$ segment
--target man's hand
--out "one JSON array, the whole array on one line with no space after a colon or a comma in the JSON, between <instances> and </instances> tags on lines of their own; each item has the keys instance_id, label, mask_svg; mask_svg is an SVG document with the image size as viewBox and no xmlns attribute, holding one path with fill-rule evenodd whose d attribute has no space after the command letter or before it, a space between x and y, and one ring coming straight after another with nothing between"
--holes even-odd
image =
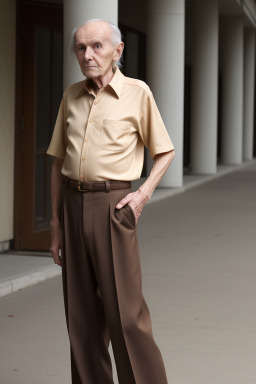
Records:
<instances>
[{"instance_id":1,"label":"man's hand","mask_svg":"<svg viewBox=\"0 0 256 384\"><path fill-rule=\"evenodd\" d=\"M117 209L120 209L128 203L131 207L134 213L136 224L137 225L140 215L144 206L149 199L149 198L144 192L139 189L135 192L130 193L123 198L116 206Z\"/></svg>"},{"instance_id":2,"label":"man's hand","mask_svg":"<svg viewBox=\"0 0 256 384\"><path fill-rule=\"evenodd\" d=\"M61 170L63 163L63 159L56 158L53 163L52 167L51 180L51 189L52 211L52 218L50 223L51 229L51 244L50 251L53 257L54 261L57 265L62 266L61 260L59 256L59 251L61 251L61 257L63 254L63 233L60 224L60 207L62 192L62 183L63 179L62 177Z\"/></svg>"},{"instance_id":3,"label":"man's hand","mask_svg":"<svg viewBox=\"0 0 256 384\"><path fill-rule=\"evenodd\" d=\"M174 149L170 151L161 153L155 155L154 158L155 162L148 178L147 179L136 192L130 193L117 204L116 208L120 209L121 208L128 203L131 207L134 213L136 222L137 223L143 208L146 203L151 197L154 190L162 178L164 174L170 165L175 155Z\"/></svg>"},{"instance_id":4,"label":"man's hand","mask_svg":"<svg viewBox=\"0 0 256 384\"><path fill-rule=\"evenodd\" d=\"M51 230L51 244L50 251L53 257L55 264L62 266L62 262L60 257L59 254L60 250L61 252L61 257L63 254L63 233L61 228L58 226L56 227L52 227Z\"/></svg>"}]
</instances>

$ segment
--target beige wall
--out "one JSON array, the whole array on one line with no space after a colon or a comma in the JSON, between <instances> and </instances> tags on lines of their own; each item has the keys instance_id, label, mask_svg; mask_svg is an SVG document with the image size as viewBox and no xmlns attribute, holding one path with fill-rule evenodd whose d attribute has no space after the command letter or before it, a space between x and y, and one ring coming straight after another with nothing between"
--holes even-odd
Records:
<instances>
[{"instance_id":1,"label":"beige wall","mask_svg":"<svg viewBox=\"0 0 256 384\"><path fill-rule=\"evenodd\" d=\"M1 177L0 198L0 242L7 241L13 238L13 226L14 206L13 201L14 179L14 143L15 121L15 42L16 20L16 4L15 0L9 0L0 2L0 87L0 173Z\"/></svg>"}]
</instances>

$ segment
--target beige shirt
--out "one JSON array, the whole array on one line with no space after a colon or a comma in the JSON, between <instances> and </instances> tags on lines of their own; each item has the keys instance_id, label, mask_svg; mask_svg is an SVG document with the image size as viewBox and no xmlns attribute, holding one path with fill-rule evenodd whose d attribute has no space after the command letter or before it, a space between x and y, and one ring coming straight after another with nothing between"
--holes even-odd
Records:
<instances>
[{"instance_id":1,"label":"beige shirt","mask_svg":"<svg viewBox=\"0 0 256 384\"><path fill-rule=\"evenodd\" d=\"M159 153L170 151L174 148L155 103L152 93L147 85L142 81L126 77L117 68L110 83L95 94L91 85L91 80L87 79L72 85L64 92L53 134L47 153L58 158L64 159L62 174L76 180L100 181L105 180L134 180L140 178L143 166L144 152L144 144L149 150L152 158Z\"/></svg>"}]
</instances>

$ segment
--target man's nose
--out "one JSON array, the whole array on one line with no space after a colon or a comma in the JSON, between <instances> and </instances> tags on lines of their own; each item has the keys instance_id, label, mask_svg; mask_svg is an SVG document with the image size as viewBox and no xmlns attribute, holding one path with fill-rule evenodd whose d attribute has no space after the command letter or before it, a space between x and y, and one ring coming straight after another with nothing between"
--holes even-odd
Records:
<instances>
[{"instance_id":1,"label":"man's nose","mask_svg":"<svg viewBox=\"0 0 256 384\"><path fill-rule=\"evenodd\" d=\"M93 59L93 49L90 47L86 47L85 54L84 52L84 57L85 61L88 61Z\"/></svg>"}]
</instances>

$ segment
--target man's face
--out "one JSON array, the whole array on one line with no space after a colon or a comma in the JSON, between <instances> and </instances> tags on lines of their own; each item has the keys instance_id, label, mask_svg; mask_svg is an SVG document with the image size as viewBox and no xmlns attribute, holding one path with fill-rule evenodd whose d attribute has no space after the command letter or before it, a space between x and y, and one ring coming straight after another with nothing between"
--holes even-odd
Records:
<instances>
[{"instance_id":1,"label":"man's face","mask_svg":"<svg viewBox=\"0 0 256 384\"><path fill-rule=\"evenodd\" d=\"M118 45L114 46L111 39L111 29L109 25L103 22L92 22L80 27L77 31L75 37L75 51L82 73L88 78L95 79L102 78L112 70L112 63L119 59L118 50Z\"/></svg>"}]
</instances>

